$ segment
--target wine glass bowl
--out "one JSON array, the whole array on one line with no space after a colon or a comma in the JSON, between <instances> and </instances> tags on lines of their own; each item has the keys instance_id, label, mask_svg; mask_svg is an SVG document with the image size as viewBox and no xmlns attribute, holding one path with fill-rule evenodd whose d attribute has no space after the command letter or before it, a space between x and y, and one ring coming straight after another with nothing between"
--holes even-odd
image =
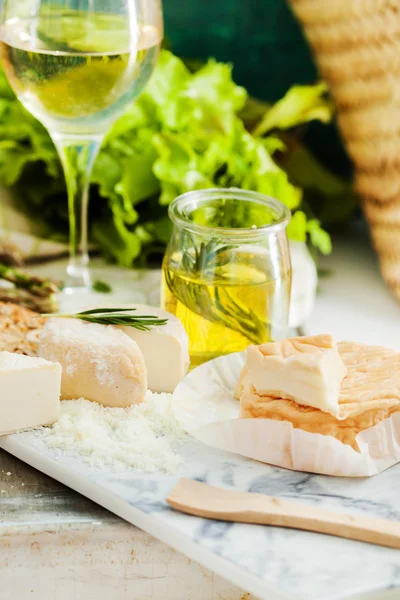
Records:
<instances>
[{"instance_id":1,"label":"wine glass bowl","mask_svg":"<svg viewBox=\"0 0 400 600\"><path fill-rule=\"evenodd\" d=\"M0 26L0 58L9 81L22 104L47 128L59 152L67 181L70 231L70 259L67 273L66 292L90 287L90 275L88 267L88 233L87 212L89 183L92 168L105 133L145 86L156 63L163 34L161 0L38 0L34 2L5 1Z\"/></svg>"}]
</instances>

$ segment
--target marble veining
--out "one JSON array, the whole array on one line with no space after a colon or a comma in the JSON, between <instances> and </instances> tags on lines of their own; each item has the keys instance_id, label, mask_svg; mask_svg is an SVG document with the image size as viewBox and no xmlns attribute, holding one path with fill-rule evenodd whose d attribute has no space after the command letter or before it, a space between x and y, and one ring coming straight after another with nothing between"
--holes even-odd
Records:
<instances>
[{"instance_id":1,"label":"marble veining","mask_svg":"<svg viewBox=\"0 0 400 600\"><path fill-rule=\"evenodd\" d=\"M164 500L181 475L226 488L278 496L311 504L354 513L363 513L391 519L400 519L399 501L400 493L400 464L372 478L358 479L336 478L289 471L256 462L206 446L190 438L181 450L183 465L176 475L136 473L132 472L118 473L96 470L74 458L57 455L57 459L33 434L27 433L3 438L0 446L33 465L41 468L34 450L51 459L55 469L50 475L68 483L72 472L95 485L97 491L106 490L149 518L166 542L169 535L180 534L180 541L176 547L185 553L184 539L195 543L197 548L222 558L236 569L238 576L252 575L255 589L249 590L261 599L320 600L337 600L376 590L381 592L400 587L400 551L328 536L273 527L219 522L187 516L171 510ZM84 491L79 480L75 480L69 484L79 491ZM137 515L132 513L131 522L145 528L142 523L137 523ZM112 506L101 500L98 501L112 510Z\"/></svg>"}]
</instances>

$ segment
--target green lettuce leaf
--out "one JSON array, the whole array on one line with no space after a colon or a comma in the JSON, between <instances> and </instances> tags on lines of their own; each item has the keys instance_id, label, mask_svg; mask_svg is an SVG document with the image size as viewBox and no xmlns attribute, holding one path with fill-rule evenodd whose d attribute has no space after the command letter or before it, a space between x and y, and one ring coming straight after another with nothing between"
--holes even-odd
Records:
<instances>
[{"instance_id":1,"label":"green lettuce leaf","mask_svg":"<svg viewBox=\"0 0 400 600\"><path fill-rule=\"evenodd\" d=\"M330 254L332 250L332 246L331 239L328 233L322 229L320 222L316 219L310 219L307 224L307 232L310 237L312 245L320 251L324 255Z\"/></svg>"},{"instance_id":2,"label":"green lettuce leaf","mask_svg":"<svg viewBox=\"0 0 400 600\"><path fill-rule=\"evenodd\" d=\"M289 238L294 241L302 242L306 242L308 237L313 247L323 254L326 255L331 253L332 249L332 245L330 235L322 229L321 225L318 219L312 219L308 220L305 212L298 210L293 215L287 230Z\"/></svg>"},{"instance_id":3,"label":"green lettuce leaf","mask_svg":"<svg viewBox=\"0 0 400 600\"><path fill-rule=\"evenodd\" d=\"M305 242L307 235L307 219L306 214L302 211L298 209L292 217L291 221L289 223L287 230L288 235L291 240L301 242Z\"/></svg>"},{"instance_id":4,"label":"green lettuce leaf","mask_svg":"<svg viewBox=\"0 0 400 600\"><path fill-rule=\"evenodd\" d=\"M265 114L265 115L254 131L254 135L261 136L277 129L282 130L286 130L313 120L317 120L327 123L331 121L333 113L333 103L326 97L327 89L327 85L323 82L317 85L309 86L304 85L293 86L282 99L272 106Z\"/></svg>"}]
</instances>

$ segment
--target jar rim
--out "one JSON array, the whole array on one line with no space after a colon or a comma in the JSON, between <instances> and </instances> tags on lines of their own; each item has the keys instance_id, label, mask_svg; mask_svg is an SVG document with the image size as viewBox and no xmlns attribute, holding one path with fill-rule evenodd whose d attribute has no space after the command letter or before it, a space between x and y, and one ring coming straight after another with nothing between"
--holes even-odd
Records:
<instances>
[{"instance_id":1,"label":"jar rim","mask_svg":"<svg viewBox=\"0 0 400 600\"><path fill-rule=\"evenodd\" d=\"M276 233L286 228L291 218L291 212L283 203L274 198L258 192L236 188L210 188L186 192L173 200L169 207L169 216L173 223L195 232L206 234L207 233L216 232L220 235L231 236L237 236L256 237L266 233ZM273 210L276 215L276 217L272 223L254 227L233 228L227 227L214 227L196 223L191 220L185 212L188 207L196 208L196 201L207 201L219 198L234 198L243 201L251 202L266 206Z\"/></svg>"}]
</instances>

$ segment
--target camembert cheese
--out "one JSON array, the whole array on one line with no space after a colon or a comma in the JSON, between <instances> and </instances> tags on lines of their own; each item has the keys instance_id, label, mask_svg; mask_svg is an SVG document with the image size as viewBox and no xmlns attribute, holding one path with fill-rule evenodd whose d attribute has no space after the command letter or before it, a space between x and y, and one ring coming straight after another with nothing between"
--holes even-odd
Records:
<instances>
[{"instance_id":1,"label":"camembert cheese","mask_svg":"<svg viewBox=\"0 0 400 600\"><path fill-rule=\"evenodd\" d=\"M39 355L48 360L60 362L62 369L61 398L67 400L85 398L110 407L125 407L143 402L147 388L147 374L143 356L137 344L116 327L83 322L77 319L52 318L48 320L41 334L39 342Z\"/></svg>"},{"instance_id":2,"label":"camembert cheese","mask_svg":"<svg viewBox=\"0 0 400 600\"><path fill-rule=\"evenodd\" d=\"M49 362L43 358L31 357L3 351L0 356L0 435L8 434L41 426L53 424L59 418L59 406L61 379L61 368L59 364Z\"/></svg>"},{"instance_id":3,"label":"camembert cheese","mask_svg":"<svg viewBox=\"0 0 400 600\"><path fill-rule=\"evenodd\" d=\"M339 354L336 344L330 335L318 335L307 337L301 337L249 347L247 353L247 360L240 379L236 392L238 398L244 393L254 392L258 395L293 400L299 404L313 407L339 418L339 402L340 386L346 374L346 368Z\"/></svg>"}]
</instances>

